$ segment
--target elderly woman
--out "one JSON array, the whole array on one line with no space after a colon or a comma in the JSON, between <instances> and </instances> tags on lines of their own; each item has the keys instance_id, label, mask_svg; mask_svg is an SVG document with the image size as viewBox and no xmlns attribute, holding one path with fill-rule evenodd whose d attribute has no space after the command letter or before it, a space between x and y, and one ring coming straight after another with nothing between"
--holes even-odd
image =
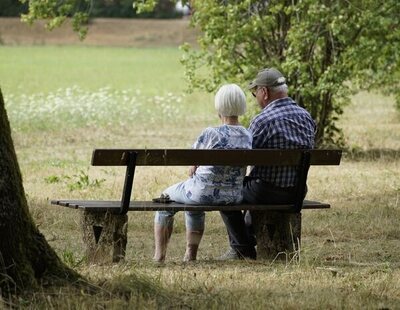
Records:
<instances>
[{"instance_id":1,"label":"elderly woman","mask_svg":"<svg viewBox=\"0 0 400 310\"><path fill-rule=\"evenodd\" d=\"M195 205L210 204L214 205L239 204L242 200L242 191L245 167L211 166L192 166L189 170L190 178L183 182L178 183L166 189L162 194L169 195L170 199L179 203ZM234 84L229 84L221 87L215 95L215 107L222 124L217 127L209 127L204 130L194 144L192 149L250 149L252 145L252 138L249 132L239 124L238 116L244 114L246 109L246 98L240 87ZM196 260L197 252L204 230L205 216L204 211L185 211L186 235L186 249L184 261ZM154 233L155 237L155 251L154 260L160 262L164 261L168 242L172 232L175 211L157 211L155 217Z\"/></svg>"}]
</instances>

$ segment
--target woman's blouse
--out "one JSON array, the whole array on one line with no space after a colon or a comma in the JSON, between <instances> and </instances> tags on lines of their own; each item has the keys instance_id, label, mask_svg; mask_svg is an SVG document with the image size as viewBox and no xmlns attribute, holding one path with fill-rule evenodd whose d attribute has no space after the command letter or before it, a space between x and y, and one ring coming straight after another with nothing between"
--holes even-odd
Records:
<instances>
[{"instance_id":1,"label":"woman's blouse","mask_svg":"<svg viewBox=\"0 0 400 310\"><path fill-rule=\"evenodd\" d=\"M192 178L185 182L185 192L188 198L200 204L237 204L241 202L243 198L242 191L243 185L243 181L246 171L246 167L216 166L199 166ZM209 127L204 130L192 147L194 149L251 149L252 145L252 137L248 130L242 126L224 125L217 127Z\"/></svg>"}]
</instances>

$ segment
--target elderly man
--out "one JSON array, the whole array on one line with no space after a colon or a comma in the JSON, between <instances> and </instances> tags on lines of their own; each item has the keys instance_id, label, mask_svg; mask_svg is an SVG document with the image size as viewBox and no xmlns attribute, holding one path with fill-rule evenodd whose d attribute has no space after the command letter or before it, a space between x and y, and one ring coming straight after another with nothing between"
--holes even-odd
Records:
<instances>
[{"instance_id":1,"label":"elderly man","mask_svg":"<svg viewBox=\"0 0 400 310\"><path fill-rule=\"evenodd\" d=\"M249 129L253 136L252 148L257 149L313 149L315 136L315 124L309 113L304 109L298 106L295 101L288 96L288 88L285 77L277 70L273 68L266 68L259 72L256 77L248 86L262 111L252 119ZM245 203L258 204L283 204L293 202L295 196L296 168L287 166L279 167L254 166L244 181L243 197ZM250 233L251 229L249 218L247 213L245 225L245 215L240 211L220 212L228 232L230 248L225 254L220 257L221 260L236 259L256 259L255 240L254 236Z\"/></svg>"}]
</instances>

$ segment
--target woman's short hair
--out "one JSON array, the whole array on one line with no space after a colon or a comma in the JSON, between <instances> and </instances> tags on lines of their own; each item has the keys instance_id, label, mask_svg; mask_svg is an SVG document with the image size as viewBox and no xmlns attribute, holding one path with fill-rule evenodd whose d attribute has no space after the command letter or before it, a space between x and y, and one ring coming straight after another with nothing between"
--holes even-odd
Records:
<instances>
[{"instance_id":1,"label":"woman's short hair","mask_svg":"<svg viewBox=\"0 0 400 310\"><path fill-rule=\"evenodd\" d=\"M243 115L246 111L246 98L244 93L242 89L238 85L234 84L226 84L219 88L215 96L215 107L219 115L224 116L236 116Z\"/></svg>"}]
</instances>

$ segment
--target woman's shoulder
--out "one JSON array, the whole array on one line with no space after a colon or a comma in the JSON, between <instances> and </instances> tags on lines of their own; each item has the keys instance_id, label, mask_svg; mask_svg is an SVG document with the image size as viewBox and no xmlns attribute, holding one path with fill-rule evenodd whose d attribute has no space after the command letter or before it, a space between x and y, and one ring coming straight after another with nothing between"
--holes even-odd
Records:
<instances>
[{"instance_id":1,"label":"woman's shoulder","mask_svg":"<svg viewBox=\"0 0 400 310\"><path fill-rule=\"evenodd\" d=\"M207 127L204 129L203 130L201 134L203 136L207 136L214 135L218 133L217 127Z\"/></svg>"},{"instance_id":2,"label":"woman's shoulder","mask_svg":"<svg viewBox=\"0 0 400 310\"><path fill-rule=\"evenodd\" d=\"M240 125L224 125L219 127L219 135L225 138L230 139L241 141L241 143L245 143L245 141L252 141L252 136L249 130L244 127Z\"/></svg>"},{"instance_id":3,"label":"woman's shoulder","mask_svg":"<svg viewBox=\"0 0 400 310\"><path fill-rule=\"evenodd\" d=\"M248 132L248 130L244 127L241 125L229 125L223 124L225 125L222 125L214 127L209 127L213 130L217 132L232 132L230 131Z\"/></svg>"},{"instance_id":4,"label":"woman's shoulder","mask_svg":"<svg viewBox=\"0 0 400 310\"><path fill-rule=\"evenodd\" d=\"M244 127L240 125L219 125L221 126L209 127L205 128L202 133L203 138L204 137L210 137L227 138L231 136L234 137L247 137L251 138L252 136L249 130Z\"/></svg>"}]
</instances>

